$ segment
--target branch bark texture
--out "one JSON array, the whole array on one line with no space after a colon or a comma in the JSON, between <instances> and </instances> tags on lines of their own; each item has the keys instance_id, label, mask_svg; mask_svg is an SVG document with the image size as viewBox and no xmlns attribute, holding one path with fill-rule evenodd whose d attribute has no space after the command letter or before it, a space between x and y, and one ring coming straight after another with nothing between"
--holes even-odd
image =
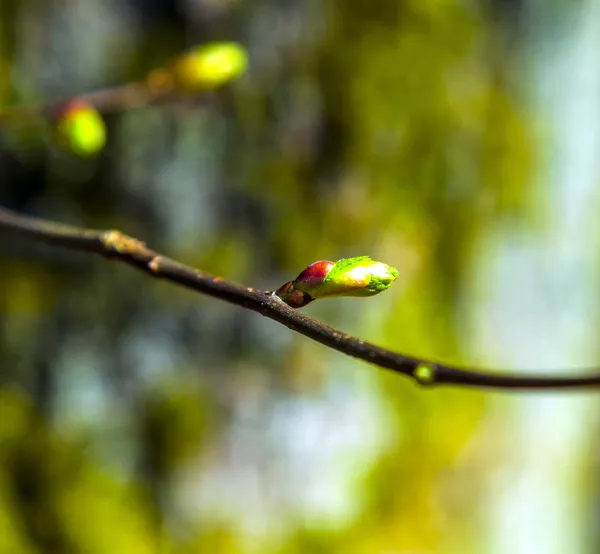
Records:
<instances>
[{"instance_id":1,"label":"branch bark texture","mask_svg":"<svg viewBox=\"0 0 600 554\"><path fill-rule=\"evenodd\" d=\"M600 369L590 370L580 375L542 375L503 371L486 371L451 366L434 361L417 358L379 347L318 321L287 305L272 293L244 286L180 263L150 249L142 242L114 230L95 230L80 228L18 214L0 206L0 230L17 235L25 236L58 247L92 253L136 267L151 277L164 280L259 313L313 340L342 353L388 370L407 376L422 385L454 385L480 389L517 390L578 389L584 390L600 386Z\"/></svg>"}]
</instances>

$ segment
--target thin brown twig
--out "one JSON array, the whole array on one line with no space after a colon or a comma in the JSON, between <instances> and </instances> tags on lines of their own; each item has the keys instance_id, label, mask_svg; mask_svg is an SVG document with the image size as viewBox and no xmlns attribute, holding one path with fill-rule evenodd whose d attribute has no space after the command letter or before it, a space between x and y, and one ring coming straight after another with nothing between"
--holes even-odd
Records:
<instances>
[{"instance_id":1,"label":"thin brown twig","mask_svg":"<svg viewBox=\"0 0 600 554\"><path fill-rule=\"evenodd\" d=\"M491 372L449 366L441 363L408 356L376 346L318 321L287 305L272 293L243 286L180 263L147 248L145 244L118 231L91 230L62 224L18 214L0 206L0 229L19 235L23 235L54 246L94 253L134 266L152 277L165 280L259 313L334 350L411 378L421 385L458 385L474 388L508 390L584 389L600 385L600 374L597 368L594 374L565 376L537 375L506 372Z\"/></svg>"},{"instance_id":2,"label":"thin brown twig","mask_svg":"<svg viewBox=\"0 0 600 554\"><path fill-rule=\"evenodd\" d=\"M103 113L122 110L146 105L156 98L157 94L153 94L144 82L133 82L125 84L96 90L87 93L83 93L68 98L48 101L42 104L22 106L7 106L0 109L0 122L18 122L36 117L53 117L66 104L74 98L86 101L96 109Z\"/></svg>"},{"instance_id":3,"label":"thin brown twig","mask_svg":"<svg viewBox=\"0 0 600 554\"><path fill-rule=\"evenodd\" d=\"M150 73L146 79L98 89L78 94L65 98L50 100L36 105L14 106L5 106L0 108L0 123L20 122L34 118L47 118L52 119L60 113L62 108L75 98L84 101L102 113L119 112L152 104L181 100L196 100L200 97L208 98L207 91L203 91L203 95L177 93L174 88L173 76L166 70L159 68Z\"/></svg>"}]
</instances>

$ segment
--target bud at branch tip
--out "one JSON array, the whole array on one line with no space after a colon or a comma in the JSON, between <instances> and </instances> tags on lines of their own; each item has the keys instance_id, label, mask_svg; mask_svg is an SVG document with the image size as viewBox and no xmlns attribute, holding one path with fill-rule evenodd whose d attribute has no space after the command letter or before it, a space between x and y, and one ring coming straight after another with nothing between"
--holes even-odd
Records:
<instances>
[{"instance_id":1,"label":"bud at branch tip","mask_svg":"<svg viewBox=\"0 0 600 554\"><path fill-rule=\"evenodd\" d=\"M372 260L368 255L343 259L336 262L324 261L315 262L302 271L295 280L287 283L277 290L276 294L285 302L294 308L303 307L313 300L322 298L347 296L366 297L375 295L388 289L398 276L397 268Z\"/></svg>"}]
</instances>

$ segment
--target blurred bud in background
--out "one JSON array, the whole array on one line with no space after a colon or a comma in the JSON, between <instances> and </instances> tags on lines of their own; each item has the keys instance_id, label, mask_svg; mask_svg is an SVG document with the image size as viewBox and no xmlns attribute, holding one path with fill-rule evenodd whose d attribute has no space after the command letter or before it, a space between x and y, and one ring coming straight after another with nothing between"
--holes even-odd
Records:
<instances>
[{"instance_id":1,"label":"blurred bud in background","mask_svg":"<svg viewBox=\"0 0 600 554\"><path fill-rule=\"evenodd\" d=\"M174 61L173 70L176 81L181 89L192 92L202 90L217 88L226 84L244 73L248 63L246 50L240 45L232 42L225 42L221 43L212 43L196 47Z\"/></svg>"},{"instance_id":2,"label":"blurred bud in background","mask_svg":"<svg viewBox=\"0 0 600 554\"><path fill-rule=\"evenodd\" d=\"M83 99L72 99L59 112L55 120L55 134L57 142L62 149L77 156L84 157L97 155L104 148L106 141L106 128L102 117L94 107Z\"/></svg>"}]
</instances>

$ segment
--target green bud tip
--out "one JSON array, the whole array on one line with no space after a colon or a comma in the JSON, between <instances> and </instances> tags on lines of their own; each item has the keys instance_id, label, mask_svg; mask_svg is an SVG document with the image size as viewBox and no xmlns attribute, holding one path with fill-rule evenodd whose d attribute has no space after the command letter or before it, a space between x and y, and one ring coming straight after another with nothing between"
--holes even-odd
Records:
<instances>
[{"instance_id":1,"label":"green bud tip","mask_svg":"<svg viewBox=\"0 0 600 554\"><path fill-rule=\"evenodd\" d=\"M56 118L56 131L58 142L62 148L79 156L86 157L94 155L104 148L106 141L106 130L104 122L97 110L89 103L82 99L74 99L61 108Z\"/></svg>"},{"instance_id":2,"label":"green bud tip","mask_svg":"<svg viewBox=\"0 0 600 554\"><path fill-rule=\"evenodd\" d=\"M315 299L319 298L349 296L364 297L375 295L388 289L398 276L397 268L372 260L368 255L338 260L334 263L329 261L319 261L307 267L293 282L295 288L310 295Z\"/></svg>"},{"instance_id":3,"label":"green bud tip","mask_svg":"<svg viewBox=\"0 0 600 554\"><path fill-rule=\"evenodd\" d=\"M180 85L184 88L191 91L217 88L240 76L246 70L248 63L246 50L241 45L231 42L222 42L218 43L211 43L196 47L176 60L174 64L174 73Z\"/></svg>"},{"instance_id":4,"label":"green bud tip","mask_svg":"<svg viewBox=\"0 0 600 554\"><path fill-rule=\"evenodd\" d=\"M423 385L432 384L435 380L435 372L434 367L430 364L424 363L420 363L415 369L413 374L419 383Z\"/></svg>"}]
</instances>

